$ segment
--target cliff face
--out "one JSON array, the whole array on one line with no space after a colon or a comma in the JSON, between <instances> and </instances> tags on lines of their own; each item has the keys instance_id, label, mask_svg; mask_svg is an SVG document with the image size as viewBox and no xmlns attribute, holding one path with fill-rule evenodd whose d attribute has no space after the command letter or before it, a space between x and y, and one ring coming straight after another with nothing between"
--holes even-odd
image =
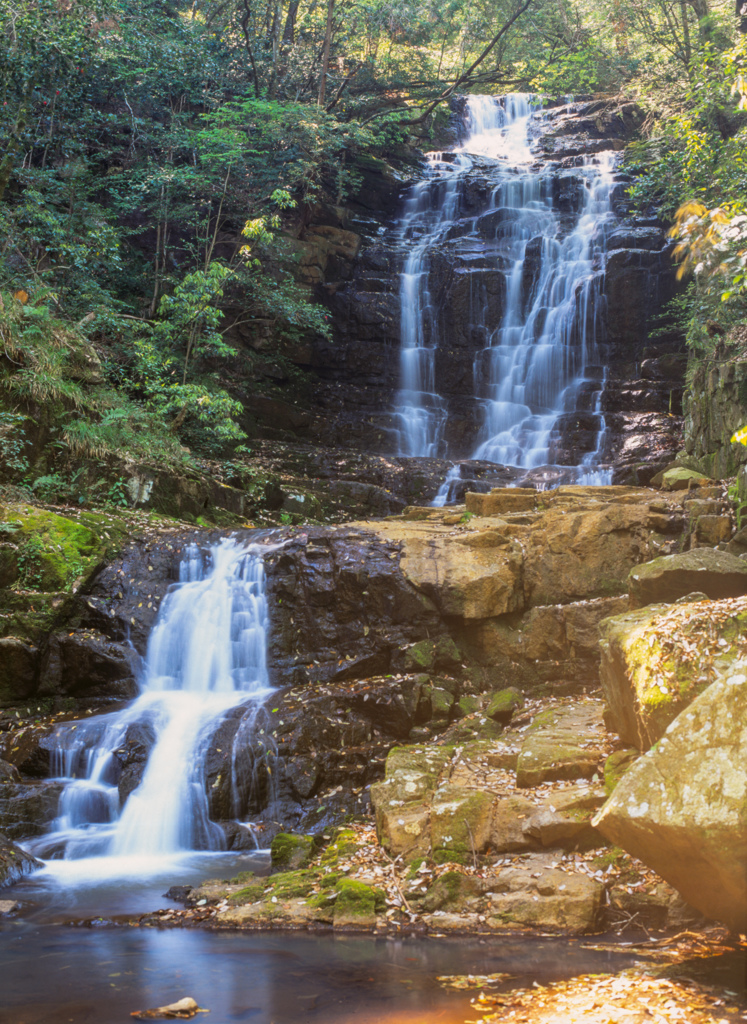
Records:
<instances>
[{"instance_id":1,"label":"cliff face","mask_svg":"<svg viewBox=\"0 0 747 1024\"><path fill-rule=\"evenodd\" d=\"M378 162L361 167L361 188L347 206L317 209L294 243L301 278L329 309L335 338L288 349L288 358L311 376L304 389L270 388L252 404L254 434L272 441L300 441L314 446L351 448L390 457L397 452L395 407L400 381L401 275L406 255L400 226L404 202L412 185ZM615 221L605 229L605 259L593 267L596 306L586 314L597 322L601 365L591 371L604 380L600 401L593 400L591 381L577 405L557 422L553 463L576 466L597 438L601 414L605 419L603 460L612 466L615 481L645 482L679 447L683 363L677 338L649 341L649 332L662 305L674 294L675 283L664 226L654 218L631 215L627 193L630 177L618 172L610 199ZM427 285L434 302L434 327L440 339L435 356L435 382L447 414L440 454L449 459L468 459L479 431L481 387L478 366L487 331L501 323L506 307L508 271L501 236L502 210L495 210L496 161L478 159L462 179L453 229L431 255ZM545 112L535 143L537 159L532 169L542 180L563 233L577 222L585 188L583 170L600 150L622 151L639 128L640 112L633 106L596 102L552 107ZM532 261L534 241L529 243L522 283L528 297L536 283L537 259ZM458 102L451 119L457 133L464 114Z\"/></svg>"}]
</instances>

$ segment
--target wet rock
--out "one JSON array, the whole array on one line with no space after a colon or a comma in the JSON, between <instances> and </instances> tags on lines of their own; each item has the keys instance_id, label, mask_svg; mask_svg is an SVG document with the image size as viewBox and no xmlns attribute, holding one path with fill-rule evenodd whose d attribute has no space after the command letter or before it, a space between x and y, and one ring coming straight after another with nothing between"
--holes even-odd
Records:
<instances>
[{"instance_id":1,"label":"wet rock","mask_svg":"<svg viewBox=\"0 0 747 1024\"><path fill-rule=\"evenodd\" d=\"M146 721L132 723L128 726L123 742L113 753L118 766L118 788L121 806L123 806L130 794L140 785L150 754L155 743L156 735L153 725Z\"/></svg>"},{"instance_id":2,"label":"wet rock","mask_svg":"<svg viewBox=\"0 0 747 1024\"><path fill-rule=\"evenodd\" d=\"M20 774L14 765L0 759L0 787L12 783L18 783L22 780Z\"/></svg>"},{"instance_id":3,"label":"wet rock","mask_svg":"<svg viewBox=\"0 0 747 1024\"><path fill-rule=\"evenodd\" d=\"M41 697L56 695L96 697L101 696L128 699L134 698L138 692L135 677L139 661L137 654L129 644L112 641L100 631L88 629L79 629L71 631L54 633L49 639L42 665L40 684L36 693Z\"/></svg>"},{"instance_id":4,"label":"wet rock","mask_svg":"<svg viewBox=\"0 0 747 1024\"><path fill-rule=\"evenodd\" d=\"M5 706L26 698L34 693L38 669L39 651L36 646L11 637L2 637L0 641L0 706Z\"/></svg>"},{"instance_id":5,"label":"wet rock","mask_svg":"<svg viewBox=\"0 0 747 1024\"><path fill-rule=\"evenodd\" d=\"M670 725L661 741L632 767L593 822L603 835L649 865L678 890L685 900L706 915L722 922L735 931L742 932L747 928L747 864L745 798L747 783L744 721L747 714L747 674L738 671L713 683Z\"/></svg>"},{"instance_id":6,"label":"wet rock","mask_svg":"<svg viewBox=\"0 0 747 1024\"><path fill-rule=\"evenodd\" d=\"M0 833L0 887L12 884L25 874L33 871L43 866L41 862L29 854L12 841L11 837L7 834ZM11 911L5 909L6 913Z\"/></svg>"},{"instance_id":7,"label":"wet rock","mask_svg":"<svg viewBox=\"0 0 747 1024\"><path fill-rule=\"evenodd\" d=\"M19 840L39 836L45 833L58 812L59 798L64 785L58 782L51 781L44 783L10 783L0 786L0 829L10 840Z\"/></svg>"},{"instance_id":8,"label":"wet rock","mask_svg":"<svg viewBox=\"0 0 747 1024\"><path fill-rule=\"evenodd\" d=\"M635 609L651 604L674 601L694 591L703 592L714 600L747 594L747 564L737 556L726 552L703 548L661 557L633 568L630 573L629 584L631 603Z\"/></svg>"}]
</instances>

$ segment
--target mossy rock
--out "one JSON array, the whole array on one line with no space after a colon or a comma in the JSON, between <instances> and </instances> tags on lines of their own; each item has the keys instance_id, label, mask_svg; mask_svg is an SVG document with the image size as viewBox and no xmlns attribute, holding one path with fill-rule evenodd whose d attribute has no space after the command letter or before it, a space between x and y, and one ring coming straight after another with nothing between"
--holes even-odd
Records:
<instances>
[{"instance_id":1,"label":"mossy rock","mask_svg":"<svg viewBox=\"0 0 747 1024\"><path fill-rule=\"evenodd\" d=\"M266 887L265 880L259 879L255 883L246 886L234 893L229 898L230 904L239 904L254 903L260 901L263 897L264 891Z\"/></svg>"},{"instance_id":2,"label":"mossy rock","mask_svg":"<svg viewBox=\"0 0 747 1024\"><path fill-rule=\"evenodd\" d=\"M405 670L408 672L416 672L421 671L428 672L433 669L435 661L435 643L430 640L422 640L405 649Z\"/></svg>"},{"instance_id":3,"label":"mossy rock","mask_svg":"<svg viewBox=\"0 0 747 1024\"><path fill-rule=\"evenodd\" d=\"M509 687L493 694L485 711L486 717L506 725L511 719L516 711L522 708L524 704L523 694L515 687Z\"/></svg>"},{"instance_id":4,"label":"mossy rock","mask_svg":"<svg viewBox=\"0 0 747 1024\"><path fill-rule=\"evenodd\" d=\"M431 829L432 855L435 863L466 863L486 849L490 839L493 810L495 798L492 793L450 785L446 785L436 791L431 810Z\"/></svg>"},{"instance_id":5,"label":"mossy rock","mask_svg":"<svg viewBox=\"0 0 747 1024\"><path fill-rule=\"evenodd\" d=\"M336 836L334 840L328 847L323 854L320 860L321 865L326 866L331 866L337 863L341 859L352 856L358 850L358 845L355 832L349 829L342 829Z\"/></svg>"},{"instance_id":6,"label":"mossy rock","mask_svg":"<svg viewBox=\"0 0 747 1024\"><path fill-rule=\"evenodd\" d=\"M481 698L475 695L463 695L456 703L455 709L458 718L462 718L479 711L481 706Z\"/></svg>"},{"instance_id":7,"label":"mossy rock","mask_svg":"<svg viewBox=\"0 0 747 1024\"><path fill-rule=\"evenodd\" d=\"M428 913L443 909L456 912L463 910L465 900L476 895L479 890L479 883L476 879L456 871L447 871L435 880L428 890L422 902L422 910Z\"/></svg>"},{"instance_id":8,"label":"mossy rock","mask_svg":"<svg viewBox=\"0 0 747 1024\"><path fill-rule=\"evenodd\" d=\"M333 924L335 928L348 927L368 928L376 924L376 914L385 911L386 901L385 893L381 890L354 879L342 878L336 886L337 898L334 904Z\"/></svg>"},{"instance_id":9,"label":"mossy rock","mask_svg":"<svg viewBox=\"0 0 747 1024\"><path fill-rule=\"evenodd\" d=\"M274 871L285 871L294 870L305 867L309 862L313 854L313 838L309 836L286 833L278 833L272 841L270 850L272 867Z\"/></svg>"},{"instance_id":10,"label":"mossy rock","mask_svg":"<svg viewBox=\"0 0 747 1024\"><path fill-rule=\"evenodd\" d=\"M455 700L454 695L444 688L438 687L432 687L430 694L432 713L433 719L449 719Z\"/></svg>"}]
</instances>

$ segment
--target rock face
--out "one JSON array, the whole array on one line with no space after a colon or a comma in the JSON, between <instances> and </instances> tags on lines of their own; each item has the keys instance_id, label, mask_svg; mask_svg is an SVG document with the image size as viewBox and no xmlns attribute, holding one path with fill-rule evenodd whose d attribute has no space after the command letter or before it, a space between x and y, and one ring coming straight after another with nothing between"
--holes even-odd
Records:
<instances>
[{"instance_id":1,"label":"rock face","mask_svg":"<svg viewBox=\"0 0 747 1024\"><path fill-rule=\"evenodd\" d=\"M524 687L567 680L594 682L597 678L599 621L627 608L627 574L643 558L675 549L687 521L681 495L664 498L642 489L578 487L567 486L544 492L503 489L482 496L470 507L483 510L469 517L442 510L413 509L400 516L368 525L378 535L401 546L401 569L414 586L431 598L463 652L483 669L487 686L496 690L514 683Z\"/></svg>"},{"instance_id":2,"label":"rock face","mask_svg":"<svg viewBox=\"0 0 747 1024\"><path fill-rule=\"evenodd\" d=\"M299 226L289 244L297 250L302 281L329 309L336 339L289 345L285 356L312 376L313 386L290 398L277 399L278 378L292 393L292 383L279 368L265 394L253 400L247 417L249 433L278 442L305 442L318 449L337 448L342 437L347 448L387 455L397 451L394 401L399 384L400 274L404 260L396 213L402 209L407 181L395 181L390 169L380 163L366 169L366 190L347 209L324 207L312 212L311 222ZM604 356L607 372L602 404L608 435L608 455L620 480L645 483L679 447L679 416L685 360L677 351L679 338L660 340L653 349L647 336L658 309L674 294L675 280L664 226L655 219L631 216L626 191L631 179L621 173L613 197L613 210L619 219L608 233L606 267L595 268L604 297L596 320L605 337ZM431 255L429 287L435 297L434 322L443 341L436 354L436 388L448 407L446 438L449 458L466 459L473 453L481 414L478 354L484 349L487 332L500 322L505 310L507 257L501 246L503 211L492 209L496 162L481 158L462 181L454 228ZM578 212L584 188L578 165L600 150L621 149L634 138L642 117L631 108L622 116L618 105L593 102L548 106L539 129L537 160L545 196L566 227ZM559 420L552 461L560 465L578 465L582 453L593 450L600 420L588 402ZM541 237L529 240L522 284L525 297L535 286ZM454 100L453 119L464 134L465 102L463 96ZM261 341L247 337L245 343L261 348Z\"/></svg>"},{"instance_id":3,"label":"rock face","mask_svg":"<svg viewBox=\"0 0 747 1024\"><path fill-rule=\"evenodd\" d=\"M700 548L692 551L663 556L652 561L635 567L630 571L629 584L632 607L642 607L649 604L673 602L693 592L699 592L714 600L730 597L736 597L747 593L747 562L732 554L706 548Z\"/></svg>"},{"instance_id":4,"label":"rock face","mask_svg":"<svg viewBox=\"0 0 747 1024\"><path fill-rule=\"evenodd\" d=\"M733 476L747 461L747 446L731 443L730 437L747 422L747 360L726 355L725 351L719 354L722 360L697 367L685 402L684 441L686 451L691 458L693 467L716 479Z\"/></svg>"},{"instance_id":5,"label":"rock face","mask_svg":"<svg viewBox=\"0 0 747 1024\"><path fill-rule=\"evenodd\" d=\"M630 769L593 823L608 839L648 864L674 886L692 906L741 933L747 929L747 699L747 675L740 669L710 685L669 727L660 742Z\"/></svg>"},{"instance_id":6,"label":"rock face","mask_svg":"<svg viewBox=\"0 0 747 1024\"><path fill-rule=\"evenodd\" d=\"M608 723L623 740L643 751L659 740L684 708L715 681L729 677L747 667L747 646L742 635L747 619L747 598L743 598L668 606L655 605L605 620L600 626L602 651L601 680L608 711Z\"/></svg>"}]
</instances>

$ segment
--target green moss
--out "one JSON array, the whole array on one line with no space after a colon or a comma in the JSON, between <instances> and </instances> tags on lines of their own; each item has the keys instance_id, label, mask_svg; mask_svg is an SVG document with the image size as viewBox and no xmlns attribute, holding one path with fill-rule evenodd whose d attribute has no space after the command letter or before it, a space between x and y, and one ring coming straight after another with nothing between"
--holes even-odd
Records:
<instances>
[{"instance_id":1,"label":"green moss","mask_svg":"<svg viewBox=\"0 0 747 1024\"><path fill-rule=\"evenodd\" d=\"M479 889L479 884L476 879L456 871L447 871L434 881L423 899L422 906L423 911L431 912L441 909L459 911L464 909L465 900L477 893Z\"/></svg>"},{"instance_id":2,"label":"green moss","mask_svg":"<svg viewBox=\"0 0 747 1024\"><path fill-rule=\"evenodd\" d=\"M433 641L429 640L423 640L407 648L405 652L405 669L410 672L419 671L428 671L433 668L435 660L435 645Z\"/></svg>"},{"instance_id":3,"label":"green moss","mask_svg":"<svg viewBox=\"0 0 747 1024\"><path fill-rule=\"evenodd\" d=\"M358 846L356 841L355 833L349 830L344 830L338 834L335 840L325 851L320 859L320 863L324 866L331 866L335 864L340 860L351 856L356 853Z\"/></svg>"},{"instance_id":4,"label":"green moss","mask_svg":"<svg viewBox=\"0 0 747 1024\"><path fill-rule=\"evenodd\" d=\"M466 864L471 860L471 854L469 855L465 852L461 852L454 849L442 849L434 850L433 855L434 863L439 864L449 863Z\"/></svg>"},{"instance_id":5,"label":"green moss","mask_svg":"<svg viewBox=\"0 0 747 1024\"><path fill-rule=\"evenodd\" d=\"M335 920L338 921L341 917L352 918L374 918L377 912L384 912L386 905L385 893L379 889L353 879L342 878L336 888L338 895L335 905Z\"/></svg>"},{"instance_id":6,"label":"green moss","mask_svg":"<svg viewBox=\"0 0 747 1024\"><path fill-rule=\"evenodd\" d=\"M244 904L257 902L262 899L266 887L263 881L257 881L252 885L246 886L229 897L229 902L233 904Z\"/></svg>"},{"instance_id":7,"label":"green moss","mask_svg":"<svg viewBox=\"0 0 747 1024\"><path fill-rule=\"evenodd\" d=\"M454 696L445 689L437 687L433 687L430 693L432 713L434 718L448 718L452 707L454 703Z\"/></svg>"},{"instance_id":8,"label":"green moss","mask_svg":"<svg viewBox=\"0 0 747 1024\"><path fill-rule=\"evenodd\" d=\"M273 870L281 871L292 870L305 867L309 862L313 853L313 838L309 836L280 833L273 838L271 845L271 859Z\"/></svg>"},{"instance_id":9,"label":"green moss","mask_svg":"<svg viewBox=\"0 0 747 1024\"><path fill-rule=\"evenodd\" d=\"M280 873L268 880L269 885L264 887L272 890L267 893L265 898L269 900L274 896L280 899L302 898L310 896L320 880L319 872L311 869L301 869Z\"/></svg>"},{"instance_id":10,"label":"green moss","mask_svg":"<svg viewBox=\"0 0 747 1024\"><path fill-rule=\"evenodd\" d=\"M458 700L457 704L458 714L462 717L472 714L480 710L481 702L480 698L475 695L465 695Z\"/></svg>"},{"instance_id":11,"label":"green moss","mask_svg":"<svg viewBox=\"0 0 747 1024\"><path fill-rule=\"evenodd\" d=\"M408 881L412 880L416 875L419 869L427 858L421 856L416 858L410 862L408 871L406 877Z\"/></svg>"},{"instance_id":12,"label":"green moss","mask_svg":"<svg viewBox=\"0 0 747 1024\"><path fill-rule=\"evenodd\" d=\"M487 717L505 724L510 721L514 713L523 706L524 701L523 696L517 688L511 687L495 693L491 698L485 713Z\"/></svg>"}]
</instances>

